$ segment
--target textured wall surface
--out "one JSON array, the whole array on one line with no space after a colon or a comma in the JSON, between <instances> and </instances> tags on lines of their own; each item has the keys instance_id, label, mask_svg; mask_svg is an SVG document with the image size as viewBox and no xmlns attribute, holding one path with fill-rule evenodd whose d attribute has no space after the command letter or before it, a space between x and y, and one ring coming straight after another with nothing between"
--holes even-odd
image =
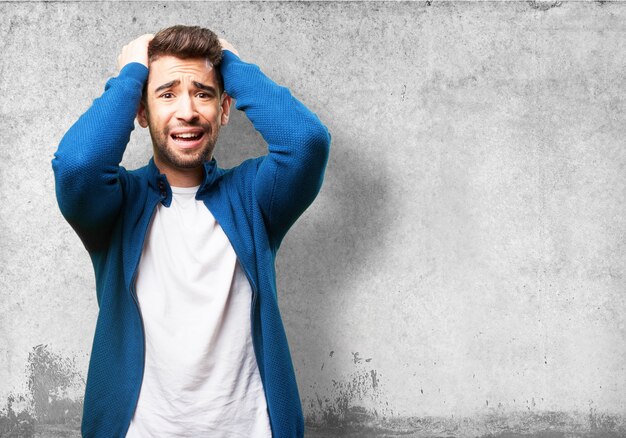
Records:
<instances>
[{"instance_id":1,"label":"textured wall surface","mask_svg":"<svg viewBox=\"0 0 626 438\"><path fill-rule=\"evenodd\" d=\"M78 436L88 359L97 313L93 276L88 255L57 209L50 160L63 133L102 91L107 78L115 74L115 60L121 47L136 36L176 23L206 25L232 42L245 60L258 64L274 80L286 86L320 116L333 134L333 147L323 192L285 239L277 265L282 312L291 346L310 437L367 436L515 436L586 437L626 436L626 9L626 4L604 2L434 2L411 3L266 2L260 3L46 2L0 3L0 127L0 432L0 436ZM243 114L236 114L220 141L217 159L225 167L264 153L264 145ZM123 162L132 169L145 163L152 151L148 134L137 128Z\"/></svg>"}]
</instances>

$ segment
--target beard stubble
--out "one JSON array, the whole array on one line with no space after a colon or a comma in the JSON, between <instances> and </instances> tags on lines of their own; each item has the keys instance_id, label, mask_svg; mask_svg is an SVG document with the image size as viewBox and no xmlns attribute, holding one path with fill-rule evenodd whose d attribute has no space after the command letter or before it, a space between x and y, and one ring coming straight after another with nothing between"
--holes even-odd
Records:
<instances>
[{"instance_id":1,"label":"beard stubble","mask_svg":"<svg viewBox=\"0 0 626 438\"><path fill-rule=\"evenodd\" d=\"M155 152L158 153L160 159L166 162L173 167L184 169L191 169L199 167L205 162L211 160L217 139L217 132L214 133L210 125L206 124L194 123L196 124L181 124L174 127L168 127L160 131L153 130L151 125L149 129ZM200 127L203 131L206 143L198 150L187 153L183 150L179 150L170 144L170 130L178 128L189 128L191 127Z\"/></svg>"}]
</instances>

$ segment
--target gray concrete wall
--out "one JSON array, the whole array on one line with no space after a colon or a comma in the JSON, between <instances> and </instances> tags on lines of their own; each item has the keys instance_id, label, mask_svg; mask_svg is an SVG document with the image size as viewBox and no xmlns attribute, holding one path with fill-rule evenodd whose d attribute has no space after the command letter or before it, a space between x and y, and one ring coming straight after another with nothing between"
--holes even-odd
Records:
<instances>
[{"instance_id":1,"label":"gray concrete wall","mask_svg":"<svg viewBox=\"0 0 626 438\"><path fill-rule=\"evenodd\" d=\"M411 3L238 3L66 2L0 3L0 127L0 436L74 436L78 434L87 366L97 311L91 267L86 252L56 208L50 159L62 134L102 91L106 79L115 73L115 59L122 45L140 34L177 23L206 25L233 42L245 60L256 63L274 80L287 86L322 118L333 134L333 148L323 192L286 238L278 262L280 299L311 437L358 436L595 436L626 436L626 215L626 4L606 2L429 2ZM264 144L243 115L237 114L220 140L218 159L226 167L263 152ZM131 168L144 164L151 150L147 133L135 132L123 164Z\"/></svg>"}]
</instances>

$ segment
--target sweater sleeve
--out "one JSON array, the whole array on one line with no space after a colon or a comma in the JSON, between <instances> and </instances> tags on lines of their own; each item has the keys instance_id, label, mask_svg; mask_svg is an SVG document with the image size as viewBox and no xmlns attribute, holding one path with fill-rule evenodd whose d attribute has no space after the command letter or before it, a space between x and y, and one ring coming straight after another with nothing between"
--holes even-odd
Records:
<instances>
[{"instance_id":1,"label":"sweater sleeve","mask_svg":"<svg viewBox=\"0 0 626 438\"><path fill-rule=\"evenodd\" d=\"M104 92L65 134L60 143L52 161L55 178L57 200L62 214L78 234L89 252L106 245L112 227L122 205L122 190L120 184L120 163L131 133L134 128L134 120L142 93L143 86L148 74L148 68L138 63L132 63L125 66L117 77L108 80Z\"/></svg>"},{"instance_id":2,"label":"sweater sleeve","mask_svg":"<svg viewBox=\"0 0 626 438\"><path fill-rule=\"evenodd\" d=\"M288 89L278 85L263 74L257 66L241 61L238 56L229 51L225 51L221 67L226 92L236 100L236 108L245 112L255 128L263 137L268 144L268 154L260 165L255 182L255 195L264 215L274 249L278 248L282 239L291 225L313 201L320 190L329 153L330 141L330 134L317 116L291 95Z\"/></svg>"}]
</instances>

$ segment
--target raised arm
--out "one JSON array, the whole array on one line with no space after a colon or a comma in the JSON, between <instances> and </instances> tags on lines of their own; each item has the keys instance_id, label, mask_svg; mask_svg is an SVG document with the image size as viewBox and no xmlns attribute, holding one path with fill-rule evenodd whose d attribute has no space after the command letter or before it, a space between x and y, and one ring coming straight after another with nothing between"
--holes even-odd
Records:
<instances>
[{"instance_id":1,"label":"raised arm","mask_svg":"<svg viewBox=\"0 0 626 438\"><path fill-rule=\"evenodd\" d=\"M311 203L319 192L328 158L330 142L330 134L318 117L293 96L287 88L279 86L263 74L257 66L242 61L230 44L222 40L222 45L225 50L221 67L226 92L236 100L236 108L245 111L246 115L268 144L268 154L264 159L259 169L255 183L255 196L265 216L274 248L278 247L288 229Z\"/></svg>"},{"instance_id":2,"label":"raised arm","mask_svg":"<svg viewBox=\"0 0 626 438\"><path fill-rule=\"evenodd\" d=\"M52 162L55 178L57 199L62 214L76 231L89 251L97 250L106 244L112 226L121 206L122 194L119 178L119 165L134 126L134 120L141 97L143 85L148 75L147 45L153 35L144 35L125 46L118 58L119 75L106 83L105 91L66 133L62 139Z\"/></svg>"}]
</instances>

